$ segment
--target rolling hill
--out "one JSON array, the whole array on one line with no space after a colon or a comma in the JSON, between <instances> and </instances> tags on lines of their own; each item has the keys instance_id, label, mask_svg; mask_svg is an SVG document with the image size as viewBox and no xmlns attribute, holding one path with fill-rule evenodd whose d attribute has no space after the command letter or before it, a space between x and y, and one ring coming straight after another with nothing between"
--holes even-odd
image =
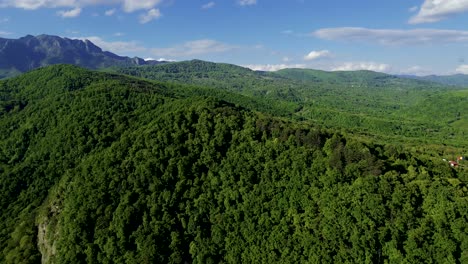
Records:
<instances>
[{"instance_id":1,"label":"rolling hill","mask_svg":"<svg viewBox=\"0 0 468 264\"><path fill-rule=\"evenodd\" d=\"M449 86L433 82L401 78L387 74L368 71L342 72L330 72L306 69L287 69L274 72L258 72L237 66L195 60L191 61L169 63L162 65L116 68L115 72L148 79L209 87L219 90L239 94L257 100L263 101L281 108L283 115L300 120L307 120L326 127L379 137L394 141L413 141L418 144L427 139L438 143L461 147L467 146L465 136L468 132L466 124L468 108L467 98L463 96L464 88Z\"/></svg>"},{"instance_id":2,"label":"rolling hill","mask_svg":"<svg viewBox=\"0 0 468 264\"><path fill-rule=\"evenodd\" d=\"M453 75L435 75L421 76L407 75L403 75L400 77L407 78L421 80L429 81L439 83L446 85L450 85L463 87L467 87L468 85L468 75L462 74L455 74Z\"/></svg>"}]
</instances>

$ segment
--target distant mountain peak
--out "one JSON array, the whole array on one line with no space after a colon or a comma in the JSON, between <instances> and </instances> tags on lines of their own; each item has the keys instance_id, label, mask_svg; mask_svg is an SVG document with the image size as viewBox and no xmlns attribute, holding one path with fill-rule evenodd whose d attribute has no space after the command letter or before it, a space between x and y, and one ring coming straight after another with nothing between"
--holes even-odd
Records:
<instances>
[{"instance_id":1,"label":"distant mountain peak","mask_svg":"<svg viewBox=\"0 0 468 264\"><path fill-rule=\"evenodd\" d=\"M132 58L124 56L120 56L108 51L104 51L90 40L73 39L52 35L43 34L35 36L29 35L15 39L0 38L0 78L11 76L19 73L28 71L39 67L56 64L72 64L91 69L105 68L119 66L146 65L153 65L165 62L155 61L149 61L136 57Z\"/></svg>"}]
</instances>

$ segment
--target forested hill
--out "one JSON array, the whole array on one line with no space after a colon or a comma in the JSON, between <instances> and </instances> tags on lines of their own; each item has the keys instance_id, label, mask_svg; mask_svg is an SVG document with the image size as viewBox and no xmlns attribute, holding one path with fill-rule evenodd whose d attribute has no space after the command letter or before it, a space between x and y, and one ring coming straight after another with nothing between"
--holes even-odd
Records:
<instances>
[{"instance_id":1,"label":"forested hill","mask_svg":"<svg viewBox=\"0 0 468 264\"><path fill-rule=\"evenodd\" d=\"M254 79L261 85L265 83L278 82L281 84L288 82L289 86L295 87L296 83L290 81L299 81L303 83L330 84L341 85L353 85L365 87L401 88L416 88L428 90L431 89L448 89L448 87L436 82L432 82L428 80L416 80L408 78L401 78L397 76L388 74L370 71L335 71L331 72L327 71L308 69L285 69L273 72L253 71L247 68L231 64L210 62L198 60L193 60L189 61L174 62L157 65L121 67L114 68L113 71L143 78L201 84L209 84L210 80L214 84L222 84L227 85L228 82L235 81L231 88L241 88L240 79Z\"/></svg>"},{"instance_id":2,"label":"forested hill","mask_svg":"<svg viewBox=\"0 0 468 264\"><path fill-rule=\"evenodd\" d=\"M307 69L286 69L275 72L259 72L233 65L208 62L196 60L190 61L170 63L162 65L118 68L115 72L144 78L181 84L197 85L242 95L253 100L261 101L279 107L284 115L300 120L308 120L323 126L361 134L372 135L386 141L419 144L430 142L458 147L468 147L466 139L468 132L468 104L467 89L426 81L400 78L387 74L368 71L344 72L329 72Z\"/></svg>"},{"instance_id":3,"label":"forested hill","mask_svg":"<svg viewBox=\"0 0 468 264\"><path fill-rule=\"evenodd\" d=\"M40 67L55 64L68 63L92 69L103 68L113 66L124 66L135 65L156 64L160 62L154 61L146 61L140 58L131 58L117 55L103 50L88 40L71 39L48 35L43 35L33 36L29 35L18 39L10 39L0 38L0 78L9 77Z\"/></svg>"},{"instance_id":4,"label":"forested hill","mask_svg":"<svg viewBox=\"0 0 468 264\"><path fill-rule=\"evenodd\" d=\"M260 81L262 84L266 82L270 84L279 79L271 80L272 78L266 78L259 80L259 77L264 76L260 72L256 72L246 68L230 64L218 63L196 60L190 60L192 61L173 62L162 65L154 65L139 67L118 67L109 69L114 72L155 80L184 83L209 86L218 88L222 88L226 90L241 91L247 93L252 93L256 91L256 87L254 81Z\"/></svg>"},{"instance_id":5,"label":"forested hill","mask_svg":"<svg viewBox=\"0 0 468 264\"><path fill-rule=\"evenodd\" d=\"M456 74L452 75L435 75L421 76L407 75L403 75L400 77L407 78L421 80L430 81L439 83L447 85L451 85L464 87L468 87L468 75L464 74Z\"/></svg>"},{"instance_id":6,"label":"forested hill","mask_svg":"<svg viewBox=\"0 0 468 264\"><path fill-rule=\"evenodd\" d=\"M423 90L440 89L449 88L442 84L428 80L420 80L404 78L394 75L371 71L364 70L354 71L326 71L310 69L283 69L272 73L283 77L301 81L304 83L314 82L319 83L338 84L352 86L373 88L392 89L414 89L414 88Z\"/></svg>"},{"instance_id":7,"label":"forested hill","mask_svg":"<svg viewBox=\"0 0 468 264\"><path fill-rule=\"evenodd\" d=\"M426 146L411 148L374 142L323 129L311 122L304 123L251 111L239 100L236 104L218 99L215 90L205 89L196 95L197 88L157 82L151 82L119 75L93 72L72 66L60 65L40 69L0 83L0 263L170 263L399 263L444 262L463 263L468 261L468 233L467 172L465 167L452 168L442 160L437 148Z\"/></svg>"}]
</instances>

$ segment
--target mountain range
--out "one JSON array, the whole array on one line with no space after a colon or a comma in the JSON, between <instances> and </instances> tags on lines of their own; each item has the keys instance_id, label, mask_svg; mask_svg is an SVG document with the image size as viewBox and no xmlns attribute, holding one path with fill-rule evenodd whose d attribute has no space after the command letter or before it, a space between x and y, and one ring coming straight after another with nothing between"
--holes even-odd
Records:
<instances>
[{"instance_id":1,"label":"mountain range","mask_svg":"<svg viewBox=\"0 0 468 264\"><path fill-rule=\"evenodd\" d=\"M16 39L12 39L0 38L0 79L17 75L39 67L57 64L71 64L91 69L99 69L113 67L125 67L130 66L153 65L164 63L166 61L147 60L137 57L132 58L118 55L108 51L104 51L89 40L73 39L50 35L43 34L36 36L29 35ZM453 75L430 75L426 76L406 75L401 75L395 76L400 78L413 79L434 82L446 85L461 86L463 87L468 86L468 75L460 74ZM321 76L325 77L328 73L323 70ZM326 78L334 78L333 74ZM344 73L339 76L345 76L348 74Z\"/></svg>"},{"instance_id":2,"label":"mountain range","mask_svg":"<svg viewBox=\"0 0 468 264\"><path fill-rule=\"evenodd\" d=\"M36 36L29 35L16 39L12 39L0 38L0 78L15 76L19 74L39 67L56 64L72 64L91 69L105 68L116 66L121 66L157 64L162 62L152 60L148 61L137 57L132 58L117 55L113 53L103 50L88 40L72 39L43 34Z\"/></svg>"}]
</instances>

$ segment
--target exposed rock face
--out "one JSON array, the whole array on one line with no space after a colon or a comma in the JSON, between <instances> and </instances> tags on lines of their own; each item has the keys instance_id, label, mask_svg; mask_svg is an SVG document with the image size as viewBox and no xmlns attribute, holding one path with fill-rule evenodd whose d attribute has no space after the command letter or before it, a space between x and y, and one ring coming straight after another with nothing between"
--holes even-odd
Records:
<instances>
[{"instance_id":1,"label":"exposed rock face","mask_svg":"<svg viewBox=\"0 0 468 264\"><path fill-rule=\"evenodd\" d=\"M55 243L49 239L50 234L49 233L48 226L48 222L46 221L38 225L38 247L40 251L42 256L41 259L41 263L51 263L51 259L56 255L56 250Z\"/></svg>"},{"instance_id":2,"label":"exposed rock face","mask_svg":"<svg viewBox=\"0 0 468 264\"><path fill-rule=\"evenodd\" d=\"M0 78L31 70L43 66L54 64L72 64L87 68L94 69L116 66L123 66L155 64L162 63L157 61L146 61L138 57L132 58L120 56L103 50L88 40L71 39L48 35L44 35L34 36L28 35L18 39L8 39L0 38Z\"/></svg>"},{"instance_id":3,"label":"exposed rock face","mask_svg":"<svg viewBox=\"0 0 468 264\"><path fill-rule=\"evenodd\" d=\"M60 197L56 196L56 197L50 199L48 204L43 208L41 213L36 220L38 233L37 236L37 245L39 250L41 254L41 263L47 264L50 263L55 263L54 259L57 253L56 248L56 241L59 234L58 224L57 219L60 213L61 209L61 202Z\"/></svg>"}]
</instances>

